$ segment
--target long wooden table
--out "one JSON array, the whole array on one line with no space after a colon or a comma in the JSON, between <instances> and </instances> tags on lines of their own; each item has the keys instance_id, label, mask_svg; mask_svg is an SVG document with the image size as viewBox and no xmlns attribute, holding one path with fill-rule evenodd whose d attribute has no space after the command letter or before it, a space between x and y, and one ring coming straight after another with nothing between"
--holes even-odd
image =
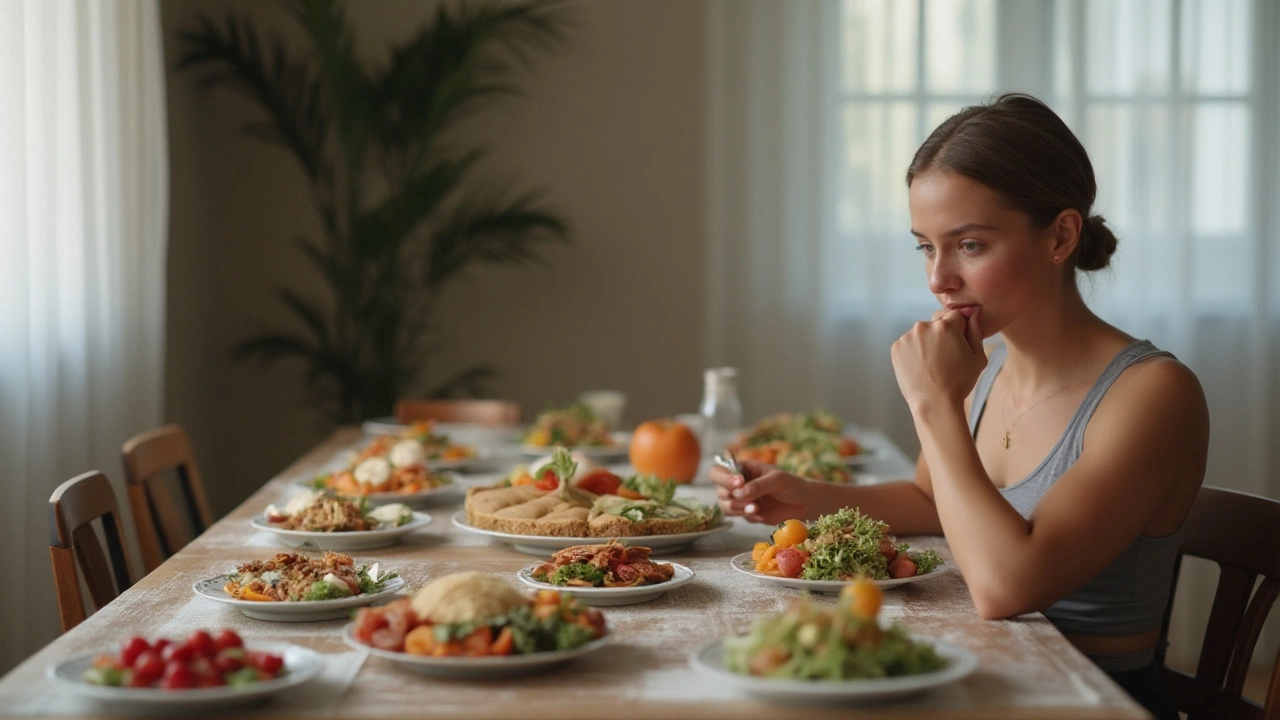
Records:
<instances>
[{"instance_id":1,"label":"long wooden table","mask_svg":"<svg viewBox=\"0 0 1280 720\"><path fill-rule=\"evenodd\" d=\"M694 568L697 580L649 603L603 610L615 634L608 647L553 671L523 678L496 680L441 680L420 675L347 647L339 636L345 621L286 624L251 620L229 607L193 595L192 583L231 571L235 564L285 550L271 536L253 531L247 521L271 502L282 502L297 490L295 480L310 476L337 453L361 439L358 430L342 430L299 460L189 545L89 620L51 643L0 680L0 714L70 717L107 716L80 700L57 692L44 673L49 664L78 653L111 647L132 634L182 637L197 627L232 627L248 638L296 643L326 654L326 670L319 679L243 712L245 717L313 719L317 717L399 718L425 716L532 720L578 718L720 718L774 720L803 713L806 717L979 718L1073 718L1124 719L1149 717L1038 613L999 622L978 618L959 572L888 591L882 615L898 620L913 632L961 644L976 653L982 665L962 682L905 701L871 705L784 707L737 695L690 667L688 656L693 649L732 630L746 629L753 615L781 611L797 593L767 584L731 569L729 559L768 533L737 518L732 530L701 540L688 550L662 556ZM468 568L510 575L536 558L452 526L449 518L460 509L460 497L450 504L429 507L433 522L400 545L353 555L399 571L413 590L435 576ZM688 489L705 502L714 495L705 478Z\"/></svg>"}]
</instances>

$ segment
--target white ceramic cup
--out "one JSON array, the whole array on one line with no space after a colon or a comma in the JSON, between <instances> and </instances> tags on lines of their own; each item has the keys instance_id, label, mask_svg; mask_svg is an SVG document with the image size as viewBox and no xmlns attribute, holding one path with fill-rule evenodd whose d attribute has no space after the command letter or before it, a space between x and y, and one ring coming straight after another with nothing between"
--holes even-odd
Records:
<instances>
[{"instance_id":1,"label":"white ceramic cup","mask_svg":"<svg viewBox=\"0 0 1280 720\"><path fill-rule=\"evenodd\" d=\"M614 390L592 390L581 393L579 401L589 407L611 428L616 429L620 427L626 404L626 395L620 391Z\"/></svg>"}]
</instances>

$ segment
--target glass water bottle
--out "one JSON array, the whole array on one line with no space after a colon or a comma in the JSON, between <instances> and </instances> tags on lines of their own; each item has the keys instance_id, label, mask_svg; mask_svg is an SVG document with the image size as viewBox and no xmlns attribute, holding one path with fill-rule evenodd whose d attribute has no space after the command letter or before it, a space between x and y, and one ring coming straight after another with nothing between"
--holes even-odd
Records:
<instances>
[{"instance_id":1,"label":"glass water bottle","mask_svg":"<svg viewBox=\"0 0 1280 720\"><path fill-rule=\"evenodd\" d=\"M742 409L737 390L737 369L733 367L708 368L704 375L704 393L700 409L703 421L701 442L704 456L709 457L722 452L726 446L734 440L741 429L742 421Z\"/></svg>"}]
</instances>

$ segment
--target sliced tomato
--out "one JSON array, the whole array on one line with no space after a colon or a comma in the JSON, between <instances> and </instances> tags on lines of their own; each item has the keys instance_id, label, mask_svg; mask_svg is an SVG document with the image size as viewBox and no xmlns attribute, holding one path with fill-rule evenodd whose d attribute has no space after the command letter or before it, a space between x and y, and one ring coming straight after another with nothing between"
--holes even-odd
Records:
<instances>
[{"instance_id":1,"label":"sliced tomato","mask_svg":"<svg viewBox=\"0 0 1280 720\"><path fill-rule=\"evenodd\" d=\"M599 468L591 471L576 483L577 487L584 490L598 495L617 494L622 481L617 475L604 468Z\"/></svg>"},{"instance_id":2,"label":"sliced tomato","mask_svg":"<svg viewBox=\"0 0 1280 720\"><path fill-rule=\"evenodd\" d=\"M558 487L559 483L558 477L553 470L549 469L543 471L541 478L535 483L535 487L541 490L554 490Z\"/></svg>"}]
</instances>

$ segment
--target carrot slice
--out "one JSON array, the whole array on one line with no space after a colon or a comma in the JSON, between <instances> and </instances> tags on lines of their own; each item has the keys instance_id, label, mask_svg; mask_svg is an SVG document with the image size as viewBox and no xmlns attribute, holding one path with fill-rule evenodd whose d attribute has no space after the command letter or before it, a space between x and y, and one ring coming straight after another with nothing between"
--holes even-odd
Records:
<instances>
[{"instance_id":1,"label":"carrot slice","mask_svg":"<svg viewBox=\"0 0 1280 720\"><path fill-rule=\"evenodd\" d=\"M241 587L234 582L228 581L224 586L223 591L236 598L250 601L263 602L276 602L276 599L257 592L246 587Z\"/></svg>"}]
</instances>

